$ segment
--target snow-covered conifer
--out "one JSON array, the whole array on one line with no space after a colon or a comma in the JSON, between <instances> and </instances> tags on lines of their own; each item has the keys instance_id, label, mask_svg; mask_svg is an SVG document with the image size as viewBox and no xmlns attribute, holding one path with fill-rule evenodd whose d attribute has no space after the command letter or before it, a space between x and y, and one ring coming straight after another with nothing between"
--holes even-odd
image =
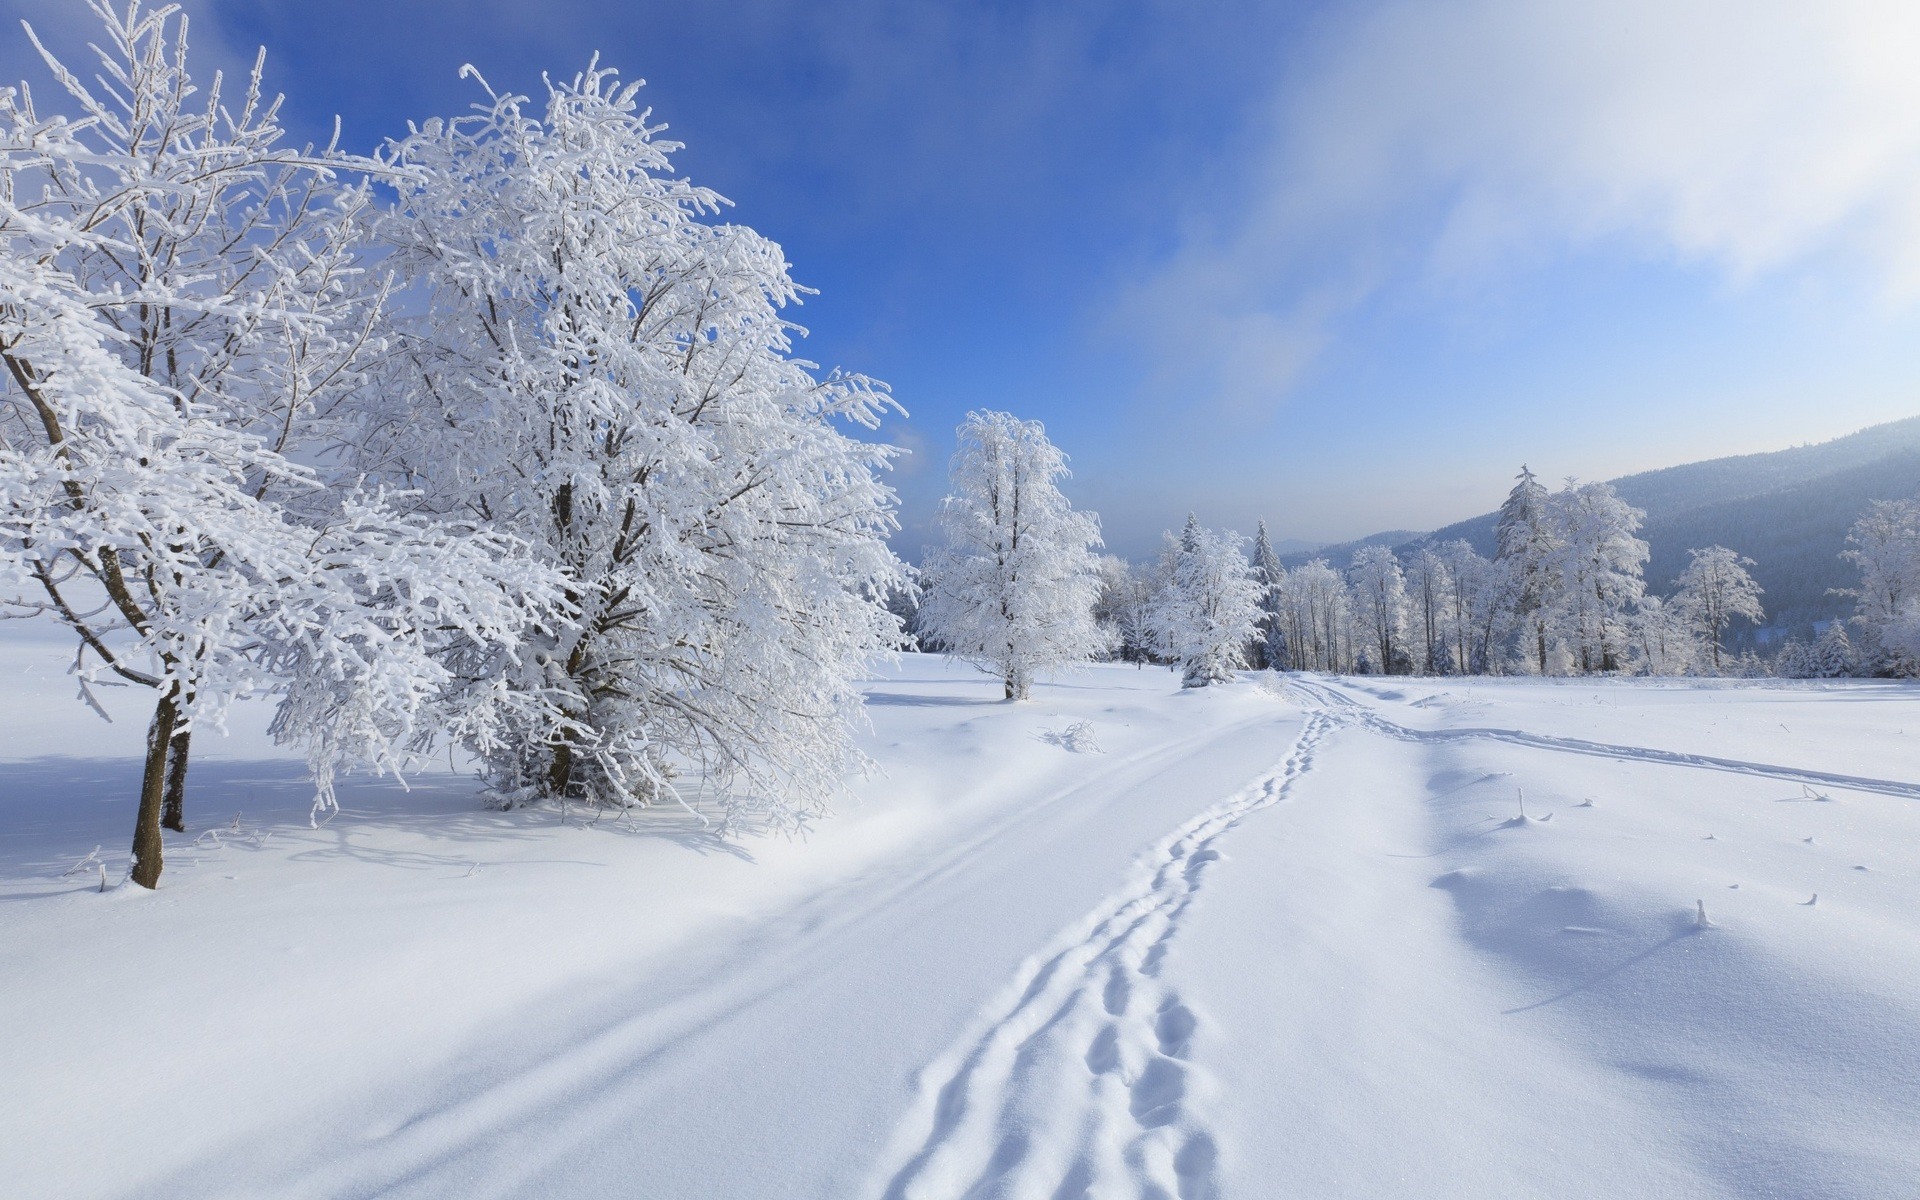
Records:
<instances>
[{"instance_id":1,"label":"snow-covered conifer","mask_svg":"<svg viewBox=\"0 0 1920 1200\"><path fill-rule=\"evenodd\" d=\"M1047 439L1042 425L1000 412L971 412L957 431L958 447L950 468L950 494L943 500L939 523L947 542L930 554L924 569L926 596L922 618L948 651L1001 678L1006 700L1026 700L1036 675L1090 659L1106 648L1106 638L1092 616L1101 588L1096 550L1100 543L1097 517L1073 509L1058 484L1068 473L1065 455Z\"/></svg>"},{"instance_id":2,"label":"snow-covered conifer","mask_svg":"<svg viewBox=\"0 0 1920 1200\"><path fill-rule=\"evenodd\" d=\"M1234 670L1244 664L1243 651L1254 636L1260 614L1260 589L1242 548L1244 539L1234 532L1204 529L1191 514L1179 537L1167 533L1160 566L1160 582L1153 611L1156 640L1161 653L1181 666L1183 687L1194 688L1232 680Z\"/></svg>"},{"instance_id":3,"label":"snow-covered conifer","mask_svg":"<svg viewBox=\"0 0 1920 1200\"><path fill-rule=\"evenodd\" d=\"M355 380L380 318L379 289L366 284L352 226L365 194L340 178L364 165L332 151L282 147L276 100L263 95L259 60L238 101L195 89L186 68L185 18L130 2L121 13L95 4L107 35L98 49L102 81L91 87L43 51L77 117L37 113L25 90L0 94L0 354L7 370L0 394L0 593L14 610L49 614L76 634L81 692L107 674L156 692L134 841L132 880L153 887L162 869L161 819L179 828L189 733L245 694L286 694L275 732L306 747L325 805L333 769L348 761L394 763L452 679L443 654L453 637L502 653L540 583L502 563L502 540L462 524L410 519L379 492L317 470L340 429L333 410ZM465 718L483 727L491 708L471 704Z\"/></svg>"},{"instance_id":4,"label":"snow-covered conifer","mask_svg":"<svg viewBox=\"0 0 1920 1200\"><path fill-rule=\"evenodd\" d=\"M1779 649L1773 658L1773 674L1782 678L1803 679L1815 677L1817 673L1812 648L1799 638L1789 638Z\"/></svg>"},{"instance_id":5,"label":"snow-covered conifer","mask_svg":"<svg viewBox=\"0 0 1920 1200\"><path fill-rule=\"evenodd\" d=\"M1819 678L1839 678L1853 674L1855 666L1854 653L1843 621L1835 620L1829 624L1808 654L1808 676Z\"/></svg>"},{"instance_id":6,"label":"snow-covered conifer","mask_svg":"<svg viewBox=\"0 0 1920 1200\"><path fill-rule=\"evenodd\" d=\"M1285 571L1273 546L1265 521L1258 522L1252 561L1252 567L1261 592L1259 630L1255 643L1257 666L1264 669L1285 670L1291 666L1287 649L1287 631L1282 612L1282 593Z\"/></svg>"},{"instance_id":7,"label":"snow-covered conifer","mask_svg":"<svg viewBox=\"0 0 1920 1200\"><path fill-rule=\"evenodd\" d=\"M1723 671L1723 635L1735 618L1743 618L1756 623L1764 620L1760 588L1745 568L1755 565L1753 560L1722 546L1690 550L1691 562L1680 577L1672 606L1689 625L1706 653L1706 660L1715 675Z\"/></svg>"},{"instance_id":8,"label":"snow-covered conifer","mask_svg":"<svg viewBox=\"0 0 1920 1200\"><path fill-rule=\"evenodd\" d=\"M900 623L885 601L904 573L884 541L895 527L893 494L879 476L894 450L848 437L845 425L874 428L892 403L883 387L859 375L818 376L790 352L796 329L782 313L801 296L778 246L748 228L705 221L724 202L672 173L669 143L636 102L637 88L596 65L570 79L548 80L538 101L488 88L468 116L427 121L384 152L396 198L375 226L417 317L402 325L382 395L390 412L370 411L360 456L367 468L418 492L429 509L484 521L519 540L526 560L564 579L564 611L525 630L531 653L475 662L471 687L518 700L508 738L480 751L501 802L555 798L622 806L684 800L676 780L691 779L729 804L754 803L785 822L820 808L859 758L850 739L864 672L899 637Z\"/></svg>"}]
</instances>

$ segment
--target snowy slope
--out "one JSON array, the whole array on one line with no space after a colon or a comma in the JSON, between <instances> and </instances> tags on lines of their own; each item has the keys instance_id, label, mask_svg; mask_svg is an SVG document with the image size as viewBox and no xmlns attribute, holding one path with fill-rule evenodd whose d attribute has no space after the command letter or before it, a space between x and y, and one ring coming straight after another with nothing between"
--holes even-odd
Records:
<instances>
[{"instance_id":1,"label":"snowy slope","mask_svg":"<svg viewBox=\"0 0 1920 1200\"><path fill-rule=\"evenodd\" d=\"M0 801L0 1027L12 1031L0 1108L0 1179L22 1196L1616 1196L1905 1196L1920 1173L1920 923L1918 690L1907 686L1288 679L1182 694L1166 671L1097 667L1042 686L1029 706L995 703L996 684L937 658L914 656L872 683L869 752L884 766L806 840L717 840L685 816L585 827L578 812L485 813L455 773L343 789L344 814L314 831L301 784L248 713L197 768L189 822L158 894L60 874L95 845L122 870L139 719L104 727L75 703L48 649L10 644ZM1073 751L1059 735L1084 720L1098 746Z\"/></svg>"}]
</instances>

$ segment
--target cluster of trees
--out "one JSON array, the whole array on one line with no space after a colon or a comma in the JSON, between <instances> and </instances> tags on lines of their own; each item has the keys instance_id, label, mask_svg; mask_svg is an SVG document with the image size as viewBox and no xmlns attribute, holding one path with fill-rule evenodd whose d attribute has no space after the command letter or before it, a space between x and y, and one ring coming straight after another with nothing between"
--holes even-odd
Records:
<instances>
[{"instance_id":1,"label":"cluster of trees","mask_svg":"<svg viewBox=\"0 0 1920 1200\"><path fill-rule=\"evenodd\" d=\"M1858 587L1848 590L1856 607L1851 622L1858 636L1849 638L1846 623L1834 621L1811 645L1790 640L1775 657L1776 672L1791 677L1822 678L1850 675L1885 676L1920 676L1920 497L1910 499L1873 501L1851 529L1843 556L1858 568L1861 577Z\"/></svg>"},{"instance_id":2,"label":"cluster of trees","mask_svg":"<svg viewBox=\"0 0 1920 1200\"><path fill-rule=\"evenodd\" d=\"M963 424L941 520L947 543L928 557L918 611L905 611L922 646L955 653L1004 679L1006 698L1025 699L1036 673L1099 657L1177 665L1185 687L1220 682L1242 667L1387 674L1763 673L1766 665L1724 649L1733 624L1765 619L1752 561L1720 545L1694 550L1670 597L1651 594L1643 577L1649 548L1636 534L1643 516L1604 483L1577 483L1551 492L1525 467L1499 512L1496 556L1483 558L1465 540L1361 549L1343 573L1320 558L1290 570L1282 564L1261 522L1249 556L1239 534L1205 529L1191 515L1179 535L1168 533L1159 559L1142 565L1099 554L1098 521L1072 509L1059 489L1067 462L1039 425L999 413L974 413Z\"/></svg>"},{"instance_id":3,"label":"cluster of trees","mask_svg":"<svg viewBox=\"0 0 1920 1200\"><path fill-rule=\"evenodd\" d=\"M1754 668L1724 652L1725 636L1736 620L1761 621L1760 590L1747 570L1752 561L1717 545L1695 551L1671 598L1649 594L1643 575L1648 549L1636 535L1642 516L1603 483L1574 483L1552 493L1525 468L1499 513L1497 555L1488 560L1464 540L1360 549L1344 572L1319 559L1291 569L1280 563L1262 522L1246 570L1255 587L1256 626L1239 655L1247 665L1279 669L1402 674L1651 672L1663 674L1716 673ZM1149 662L1163 653L1153 639L1135 631L1152 629L1153 574L1110 563L1100 612L1120 657Z\"/></svg>"},{"instance_id":4,"label":"cluster of trees","mask_svg":"<svg viewBox=\"0 0 1920 1200\"><path fill-rule=\"evenodd\" d=\"M1237 534L1203 529L1191 516L1179 537L1168 534L1161 559L1148 570L1131 573L1119 559L1098 557L1101 540L1096 515L1074 510L1058 486L1067 475L1066 456L1049 441L1041 424L1000 412L973 412L962 423L939 523L946 542L926 557L912 623L921 646L953 654L1002 679L1007 700L1025 700L1035 676L1060 667L1116 654L1178 664L1186 687L1202 687L1231 678L1257 629L1259 593Z\"/></svg>"},{"instance_id":5,"label":"cluster of trees","mask_svg":"<svg viewBox=\"0 0 1920 1200\"><path fill-rule=\"evenodd\" d=\"M869 660L900 636L884 596L906 577L889 547L895 498L880 476L894 450L849 436L893 405L883 385L797 360L785 309L800 297L779 247L751 230L711 219L724 201L672 174L669 143L613 72L593 66L533 100L487 87L469 114L425 122L369 158L286 141L258 62L238 94L190 78L184 17L95 0L104 32L92 83L41 47L60 107L43 108L26 87L0 90L0 592L12 614L52 617L75 634L78 687L140 686L155 697L130 875L150 887L162 871L161 824L180 829L192 733L242 696L277 696L276 736L306 748L325 808L336 770L367 764L390 768L437 743L465 746L503 804L550 798L620 806L678 799L688 779L796 820L820 803L856 758L849 729Z\"/></svg>"}]
</instances>

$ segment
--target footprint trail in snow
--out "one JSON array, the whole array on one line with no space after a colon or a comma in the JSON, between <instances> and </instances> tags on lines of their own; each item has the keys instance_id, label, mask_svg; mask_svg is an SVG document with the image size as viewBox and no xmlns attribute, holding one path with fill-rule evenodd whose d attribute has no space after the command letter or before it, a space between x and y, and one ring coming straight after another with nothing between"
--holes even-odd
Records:
<instances>
[{"instance_id":1,"label":"footprint trail in snow","mask_svg":"<svg viewBox=\"0 0 1920 1200\"><path fill-rule=\"evenodd\" d=\"M1000 1196L1068 1200L1093 1194L1159 1196L1198 1200L1216 1195L1218 1146L1206 1120L1210 1080L1190 1055L1201 1021L1161 973L1166 954L1210 865L1221 856L1214 843L1251 813L1282 800L1311 765L1316 744L1339 722L1331 713L1314 712L1281 769L1195 817L1155 846L1127 885L1031 960L963 1039L923 1071L916 1100L894 1134L874 1191L886 1200Z\"/></svg>"}]
</instances>

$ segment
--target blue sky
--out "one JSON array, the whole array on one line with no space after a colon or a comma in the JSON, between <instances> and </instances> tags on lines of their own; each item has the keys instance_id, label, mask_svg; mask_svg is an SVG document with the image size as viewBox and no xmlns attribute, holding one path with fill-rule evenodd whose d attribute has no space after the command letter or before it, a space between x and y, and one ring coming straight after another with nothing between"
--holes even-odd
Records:
<instances>
[{"instance_id":1,"label":"blue sky","mask_svg":"<svg viewBox=\"0 0 1920 1200\"><path fill-rule=\"evenodd\" d=\"M339 113L352 148L367 149L411 119L459 112L476 94L456 73L471 61L497 86L528 91L591 55L647 81L651 105L686 147L677 166L735 201L734 216L783 243L799 279L822 292L802 311L808 357L886 378L912 416L887 434L916 453L900 473L907 554L917 557L961 413L990 406L1043 420L1075 462L1074 499L1101 512L1112 548L1141 556L1191 508L1209 523L1319 540L1442 524L1493 507L1521 459L1546 475L1600 478L1681 461L1822 439L1920 410L1920 12L1904 5L1512 0L1330 4L1160 2L904 4L867 0L665 3L196 0L188 5L202 62L238 66L263 42L295 130L319 136ZM0 0L75 60L89 28L75 0ZM0 68L39 80L18 38L0 39Z\"/></svg>"}]
</instances>

